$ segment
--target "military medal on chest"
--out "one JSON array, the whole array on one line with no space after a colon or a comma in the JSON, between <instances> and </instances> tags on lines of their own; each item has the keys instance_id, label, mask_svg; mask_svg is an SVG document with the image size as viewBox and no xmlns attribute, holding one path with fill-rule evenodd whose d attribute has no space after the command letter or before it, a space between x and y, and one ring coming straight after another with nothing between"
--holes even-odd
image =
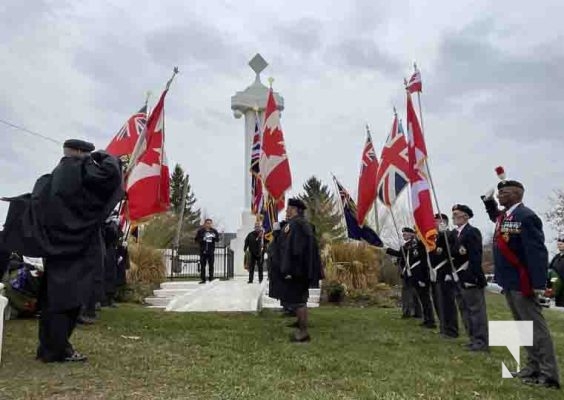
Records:
<instances>
[{"instance_id":1,"label":"military medal on chest","mask_svg":"<svg viewBox=\"0 0 564 400\"><path fill-rule=\"evenodd\" d=\"M464 246L460 246L459 250L459 254L461 255L465 255L467 254L467 250Z\"/></svg>"}]
</instances>

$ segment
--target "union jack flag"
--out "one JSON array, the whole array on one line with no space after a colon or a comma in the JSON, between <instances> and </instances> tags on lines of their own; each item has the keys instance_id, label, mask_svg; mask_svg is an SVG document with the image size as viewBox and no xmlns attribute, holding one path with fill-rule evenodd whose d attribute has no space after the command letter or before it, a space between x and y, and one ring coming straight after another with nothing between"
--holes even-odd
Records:
<instances>
[{"instance_id":1,"label":"union jack flag","mask_svg":"<svg viewBox=\"0 0 564 400\"><path fill-rule=\"evenodd\" d=\"M256 118L255 129L251 151L251 160L250 171L252 176L251 189L252 196L251 199L251 210L255 215L260 212L263 200L263 193L262 182L260 174L260 168L259 163L261 152L261 138L259 126L258 115Z\"/></svg>"},{"instance_id":2,"label":"union jack flag","mask_svg":"<svg viewBox=\"0 0 564 400\"><path fill-rule=\"evenodd\" d=\"M106 149L107 152L117 157L127 156L128 158L132 154L138 139L145 129L147 120L147 107L145 104L137 113L132 115L121 128L114 137Z\"/></svg>"},{"instance_id":3,"label":"union jack flag","mask_svg":"<svg viewBox=\"0 0 564 400\"><path fill-rule=\"evenodd\" d=\"M387 206L391 207L404 189L406 188L409 182L408 175L409 171L408 152L407 144L401 122L395 114L391 131L383 148L377 176L377 191L379 199Z\"/></svg>"}]
</instances>

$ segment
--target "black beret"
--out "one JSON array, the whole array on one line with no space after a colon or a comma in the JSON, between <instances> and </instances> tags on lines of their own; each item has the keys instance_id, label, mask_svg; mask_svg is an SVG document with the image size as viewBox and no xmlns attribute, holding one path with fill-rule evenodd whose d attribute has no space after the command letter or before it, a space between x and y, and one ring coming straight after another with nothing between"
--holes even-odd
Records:
<instances>
[{"instance_id":1,"label":"black beret","mask_svg":"<svg viewBox=\"0 0 564 400\"><path fill-rule=\"evenodd\" d=\"M415 230L409 227L404 227L403 229L402 227L402 232L405 233L411 233L415 234L416 233Z\"/></svg>"},{"instance_id":2,"label":"black beret","mask_svg":"<svg viewBox=\"0 0 564 400\"><path fill-rule=\"evenodd\" d=\"M559 234L557 237L557 241L559 242L563 242L564 244L564 234Z\"/></svg>"},{"instance_id":3,"label":"black beret","mask_svg":"<svg viewBox=\"0 0 564 400\"><path fill-rule=\"evenodd\" d=\"M513 180L505 180L507 181L502 181L498 183L497 188L498 190L503 188L510 187L515 187L524 190L524 188L523 184L517 181Z\"/></svg>"},{"instance_id":4,"label":"black beret","mask_svg":"<svg viewBox=\"0 0 564 400\"><path fill-rule=\"evenodd\" d=\"M91 152L94 151L95 147L92 143L77 139L69 139L64 142L63 147L65 148L69 148L87 152Z\"/></svg>"},{"instance_id":5,"label":"black beret","mask_svg":"<svg viewBox=\"0 0 564 400\"><path fill-rule=\"evenodd\" d=\"M303 201L297 198L290 198L288 201L288 206L292 206L302 210L306 210L307 208Z\"/></svg>"},{"instance_id":6,"label":"black beret","mask_svg":"<svg viewBox=\"0 0 564 400\"><path fill-rule=\"evenodd\" d=\"M440 219L443 220L448 221L449 219L447 215L442 213L440 214L438 213L434 215L435 220L436 219Z\"/></svg>"},{"instance_id":7,"label":"black beret","mask_svg":"<svg viewBox=\"0 0 564 400\"><path fill-rule=\"evenodd\" d=\"M473 212L468 206L464 205L457 204L452 207L452 211L456 211L457 210L466 213L471 219L474 215Z\"/></svg>"}]
</instances>

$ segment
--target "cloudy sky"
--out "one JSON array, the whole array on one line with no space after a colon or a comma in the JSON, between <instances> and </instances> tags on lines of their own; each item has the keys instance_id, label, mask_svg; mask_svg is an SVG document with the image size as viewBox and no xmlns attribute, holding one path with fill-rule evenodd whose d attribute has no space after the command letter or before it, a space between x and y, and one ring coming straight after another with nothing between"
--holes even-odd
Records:
<instances>
[{"instance_id":1,"label":"cloudy sky","mask_svg":"<svg viewBox=\"0 0 564 400\"><path fill-rule=\"evenodd\" d=\"M254 76L246 62L259 51L270 64L262 77L275 76L274 88L284 97L286 106L282 119L294 181L293 193L298 193L305 179L314 174L329 183L331 170L355 193L365 122L370 124L378 154L391 126L393 104L403 117L406 109L401 80L410 74L413 60L418 61L424 80L423 104L425 129L431 167L442 209L448 209L456 202L469 204L477 213L474 223L485 231L491 231L478 196L497 183L493 168L503 164L511 177L525 182L527 204L541 213L549 206L547 198L554 189L563 187L562 136L564 97L562 2L558 0L538 2L512 1L281 1L125 1L3 0L0 4L0 83L0 118L61 141L71 137L87 138L103 148L129 115L141 106L147 89L158 95L175 64L181 71L167 98L167 149L171 165L178 161L190 174L192 185L200 205L229 232L238 228L243 201L244 142L243 121L234 119L230 107L230 96L252 83ZM60 158L60 146L0 124L0 195L14 195L30 190L36 177L51 170ZM7 207L0 205L0 219L4 217Z\"/></svg>"}]
</instances>

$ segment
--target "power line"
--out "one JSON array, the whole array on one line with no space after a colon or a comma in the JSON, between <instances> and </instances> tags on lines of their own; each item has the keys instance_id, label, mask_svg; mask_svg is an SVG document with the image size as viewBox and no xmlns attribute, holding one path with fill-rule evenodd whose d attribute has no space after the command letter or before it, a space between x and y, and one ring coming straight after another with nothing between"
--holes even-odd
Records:
<instances>
[{"instance_id":1,"label":"power line","mask_svg":"<svg viewBox=\"0 0 564 400\"><path fill-rule=\"evenodd\" d=\"M58 145L62 145L62 142L47 136L41 134L30 130L24 127L16 125L7 121L0 119L0 123L21 131L25 132L33 136L41 138L49 141Z\"/></svg>"}]
</instances>

